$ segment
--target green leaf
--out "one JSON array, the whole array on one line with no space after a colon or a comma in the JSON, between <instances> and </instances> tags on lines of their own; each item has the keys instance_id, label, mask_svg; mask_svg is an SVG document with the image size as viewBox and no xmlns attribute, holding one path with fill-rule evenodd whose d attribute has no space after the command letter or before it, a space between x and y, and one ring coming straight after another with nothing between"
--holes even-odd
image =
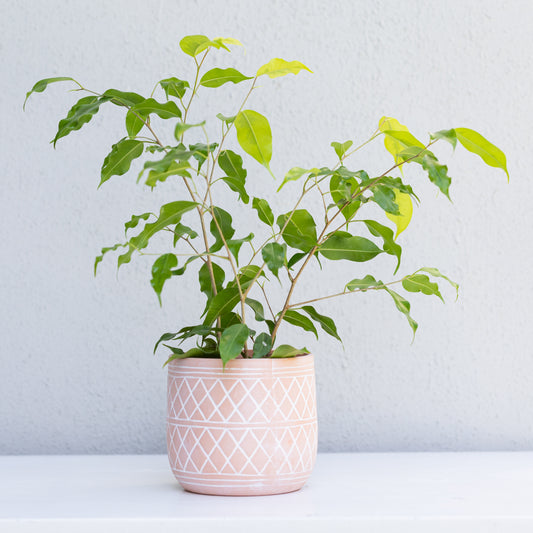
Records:
<instances>
[{"instance_id":1,"label":"green leaf","mask_svg":"<svg viewBox=\"0 0 533 533\"><path fill-rule=\"evenodd\" d=\"M114 89L109 89L104 92L102 96L108 97L110 102L118 106L127 107L131 107L146 99L144 97L136 93L132 92L126 92Z\"/></svg>"},{"instance_id":2,"label":"green leaf","mask_svg":"<svg viewBox=\"0 0 533 533\"><path fill-rule=\"evenodd\" d=\"M332 318L318 313L314 307L308 305L299 308L308 314L314 321L318 322L321 327L323 331L332 336L338 340L342 343L342 341L337 332L337 329L335 323Z\"/></svg>"},{"instance_id":3,"label":"green leaf","mask_svg":"<svg viewBox=\"0 0 533 533\"><path fill-rule=\"evenodd\" d=\"M408 128L397 120L391 117L383 116L379 122L379 130L385 134L384 143L385 147L394 158L396 165L402 161L400 154L406 147L419 146L424 146L419 141L410 134ZM393 133L406 132L408 136L398 138Z\"/></svg>"},{"instance_id":4,"label":"green leaf","mask_svg":"<svg viewBox=\"0 0 533 533\"><path fill-rule=\"evenodd\" d=\"M203 75L200 81L200 85L210 88L216 88L226 83L231 82L236 84L253 78L244 75L235 69L231 68L222 69L218 68L213 68Z\"/></svg>"},{"instance_id":5,"label":"green leaf","mask_svg":"<svg viewBox=\"0 0 533 533\"><path fill-rule=\"evenodd\" d=\"M166 253L168 254L161 255L154 263L152 267L152 278L150 281L151 285L156 293L160 304L162 306L161 298L161 294L164 284L172 275L172 269L177 267L178 261L176 256L171 253Z\"/></svg>"},{"instance_id":6,"label":"green leaf","mask_svg":"<svg viewBox=\"0 0 533 533\"><path fill-rule=\"evenodd\" d=\"M471 152L480 156L487 165L504 170L509 181L509 174L507 169L506 156L501 150L477 132L471 129L465 128L455 128L457 138L464 148Z\"/></svg>"},{"instance_id":7,"label":"green leaf","mask_svg":"<svg viewBox=\"0 0 533 533\"><path fill-rule=\"evenodd\" d=\"M199 279L200 289L206 296L208 301L212 299L214 295L208 262L206 262L199 268ZM212 262L211 264L217 295L222 289L225 278L225 271L216 263Z\"/></svg>"},{"instance_id":8,"label":"green leaf","mask_svg":"<svg viewBox=\"0 0 533 533\"><path fill-rule=\"evenodd\" d=\"M210 326L214 322L217 317L225 314L231 312L240 301L240 295L237 286L231 286L219 291L217 295L213 297L206 310L204 324Z\"/></svg>"},{"instance_id":9,"label":"green leaf","mask_svg":"<svg viewBox=\"0 0 533 533\"><path fill-rule=\"evenodd\" d=\"M231 360L239 356L243 350L247 339L250 334L249 328L243 324L234 324L223 331L220 341L219 346L220 355L224 366Z\"/></svg>"},{"instance_id":10,"label":"green leaf","mask_svg":"<svg viewBox=\"0 0 533 533\"><path fill-rule=\"evenodd\" d=\"M183 214L193 209L198 205L196 202L184 201L177 201L166 204L161 207L159 216L155 222L146 224L141 232L136 236L130 239L129 243L128 251L118 257L118 266L130 262L132 254L135 250L139 251L145 248L148 244L151 237L155 234L171 224L176 224L180 221Z\"/></svg>"},{"instance_id":11,"label":"green leaf","mask_svg":"<svg viewBox=\"0 0 533 533\"><path fill-rule=\"evenodd\" d=\"M304 315L298 312L293 309L288 309L282 319L293 325L301 328L306 331L314 333L314 334L318 340L318 334L316 329L314 325L311 320Z\"/></svg>"},{"instance_id":12,"label":"green leaf","mask_svg":"<svg viewBox=\"0 0 533 533\"><path fill-rule=\"evenodd\" d=\"M55 147L58 140L73 131L79 130L84 124L88 123L91 119L98 111L101 104L109 101L109 97L91 96L86 96L88 97L81 98L69 111L66 118L61 120L58 125L58 130L53 140L51 141Z\"/></svg>"},{"instance_id":13,"label":"green leaf","mask_svg":"<svg viewBox=\"0 0 533 533\"><path fill-rule=\"evenodd\" d=\"M273 352L271 356L273 358L281 358L294 357L300 355L304 355L310 353L306 348L298 349L293 347L289 345L279 345Z\"/></svg>"},{"instance_id":14,"label":"green leaf","mask_svg":"<svg viewBox=\"0 0 533 533\"><path fill-rule=\"evenodd\" d=\"M271 351L272 347L272 339L270 335L262 331L255 339L253 347L253 358L261 358L266 356Z\"/></svg>"},{"instance_id":15,"label":"green leaf","mask_svg":"<svg viewBox=\"0 0 533 533\"><path fill-rule=\"evenodd\" d=\"M216 143L211 143L208 145L204 143L198 143L188 146L191 151L193 156L198 162L198 169L200 169L207 159L209 154L213 152L217 148L218 144Z\"/></svg>"},{"instance_id":16,"label":"green leaf","mask_svg":"<svg viewBox=\"0 0 533 533\"><path fill-rule=\"evenodd\" d=\"M254 316L256 321L264 321L265 319L265 315L264 308L261 302L257 300L250 298L246 298L245 302L254 312Z\"/></svg>"},{"instance_id":17,"label":"green leaf","mask_svg":"<svg viewBox=\"0 0 533 533\"><path fill-rule=\"evenodd\" d=\"M441 130L430 134L430 139L435 140L441 139L450 143L455 150L457 142L457 137L456 133L454 129L450 129L448 130Z\"/></svg>"},{"instance_id":18,"label":"green leaf","mask_svg":"<svg viewBox=\"0 0 533 533\"><path fill-rule=\"evenodd\" d=\"M239 270L239 281L241 286L245 291L256 277L266 277L263 271L259 275L260 267L256 265L246 265ZM234 279L229 285L233 286L237 286Z\"/></svg>"},{"instance_id":19,"label":"green leaf","mask_svg":"<svg viewBox=\"0 0 533 533\"><path fill-rule=\"evenodd\" d=\"M413 341L418 327L418 323L411 317L410 312L410 304L407 300L397 293L390 289L386 286L382 287L391 295L397 308L401 313L405 315L411 328L413 332Z\"/></svg>"},{"instance_id":20,"label":"green leaf","mask_svg":"<svg viewBox=\"0 0 533 533\"><path fill-rule=\"evenodd\" d=\"M182 161L178 162L172 161L169 166L165 171L151 170L146 180L145 184L150 187L154 187L160 182L164 182L168 177L173 175L177 175L188 178L191 178L191 176L187 169L192 169L187 161Z\"/></svg>"},{"instance_id":21,"label":"green leaf","mask_svg":"<svg viewBox=\"0 0 533 533\"><path fill-rule=\"evenodd\" d=\"M364 262L372 259L383 251L370 240L359 236L353 236L347 232L339 231L335 231L319 248L319 252L328 259L333 260L346 260L358 262Z\"/></svg>"},{"instance_id":22,"label":"green leaf","mask_svg":"<svg viewBox=\"0 0 533 533\"><path fill-rule=\"evenodd\" d=\"M366 275L363 279L354 279L347 283L346 290L351 291L360 290L358 291L365 292L370 288L384 288L383 281L377 281L374 277L370 275Z\"/></svg>"},{"instance_id":23,"label":"green leaf","mask_svg":"<svg viewBox=\"0 0 533 533\"><path fill-rule=\"evenodd\" d=\"M438 277L444 279L454 287L456 291L456 301L459 295L459 285L446 276L441 273L437 268L428 267L424 267L424 268L419 269L419 271L423 271L428 273L434 277Z\"/></svg>"},{"instance_id":24,"label":"green leaf","mask_svg":"<svg viewBox=\"0 0 533 533\"><path fill-rule=\"evenodd\" d=\"M287 267L290 269L297 263L302 259L307 256L307 255L306 251L302 253L296 253L288 260Z\"/></svg>"},{"instance_id":25,"label":"green leaf","mask_svg":"<svg viewBox=\"0 0 533 533\"><path fill-rule=\"evenodd\" d=\"M54 77L50 78L46 78L36 82L32 89L26 93L26 97L23 106L23 111L27 101L31 94L36 93L42 93L46 89L49 84L58 82L63 81L72 81L79 85L73 78L69 77Z\"/></svg>"},{"instance_id":26,"label":"green leaf","mask_svg":"<svg viewBox=\"0 0 533 533\"><path fill-rule=\"evenodd\" d=\"M416 274L417 273L405 277L402 281L402 285L405 290L409 292L415 293L420 292L426 295L435 295L439 298L444 302L439 290L438 284L430 281L429 277L423 274Z\"/></svg>"},{"instance_id":27,"label":"green leaf","mask_svg":"<svg viewBox=\"0 0 533 533\"><path fill-rule=\"evenodd\" d=\"M179 332L173 333L169 332L161 335L161 336L154 346L153 353L155 354L156 351L160 343L171 340L175 339L178 336Z\"/></svg>"},{"instance_id":28,"label":"green leaf","mask_svg":"<svg viewBox=\"0 0 533 533\"><path fill-rule=\"evenodd\" d=\"M336 142L332 142L331 145L334 148L335 152L339 158L340 161L342 161L345 154L349 148L353 145L353 141L349 140L343 143Z\"/></svg>"},{"instance_id":29,"label":"green leaf","mask_svg":"<svg viewBox=\"0 0 533 533\"><path fill-rule=\"evenodd\" d=\"M174 132L174 135L177 141L180 142L185 132L192 128L196 127L200 127L204 125L205 125L205 121L202 121L202 122L194 124L186 124L182 122L177 122Z\"/></svg>"},{"instance_id":30,"label":"green leaf","mask_svg":"<svg viewBox=\"0 0 533 533\"><path fill-rule=\"evenodd\" d=\"M161 119L181 118L181 112L176 103L172 101L168 101L164 103L160 103L152 98L148 98L137 104L130 109L126 116L126 128L129 135L133 137L139 133L148 117L151 114L157 114Z\"/></svg>"},{"instance_id":31,"label":"green leaf","mask_svg":"<svg viewBox=\"0 0 533 533\"><path fill-rule=\"evenodd\" d=\"M189 83L185 80L181 80L175 77L172 77L161 80L159 83L162 88L163 89L168 100L170 96L180 99L185 95L186 89L190 87Z\"/></svg>"},{"instance_id":32,"label":"green leaf","mask_svg":"<svg viewBox=\"0 0 533 533\"><path fill-rule=\"evenodd\" d=\"M184 146L181 143L179 146L171 148L169 150L162 159L155 161L147 161L144 163L143 170L139 173L138 180L139 182L146 170L153 170L162 173L166 172L176 160L181 161L187 161L192 155L191 151L186 150Z\"/></svg>"},{"instance_id":33,"label":"green leaf","mask_svg":"<svg viewBox=\"0 0 533 533\"><path fill-rule=\"evenodd\" d=\"M223 235L224 240L228 241L233 237L235 230L232 226L232 217L228 212L219 207L213 207L212 219L210 225L210 232L215 238L215 243L210 248L210 252L214 253L219 250L224 246Z\"/></svg>"},{"instance_id":34,"label":"green leaf","mask_svg":"<svg viewBox=\"0 0 533 533\"><path fill-rule=\"evenodd\" d=\"M125 225L125 234L127 237L127 233L128 229L132 229L136 227L138 227L137 226L141 220L146 220L153 214L149 212L138 215L132 215L130 221L126 222Z\"/></svg>"},{"instance_id":35,"label":"green leaf","mask_svg":"<svg viewBox=\"0 0 533 533\"><path fill-rule=\"evenodd\" d=\"M94 267L94 275L96 276L97 267L100 262L102 261L105 254L110 251L114 251L121 247L125 247L128 245L126 244L119 243L109 247L105 247L101 249L101 255L100 255L95 258Z\"/></svg>"},{"instance_id":36,"label":"green leaf","mask_svg":"<svg viewBox=\"0 0 533 533\"><path fill-rule=\"evenodd\" d=\"M124 175L130 168L132 161L143 154L143 143L140 141L129 139L123 139L112 146L111 152L105 158L101 171L101 179L99 187L114 175Z\"/></svg>"},{"instance_id":37,"label":"green leaf","mask_svg":"<svg viewBox=\"0 0 533 533\"><path fill-rule=\"evenodd\" d=\"M286 245L282 245L276 242L272 242L265 245L262 250L262 257L267 266L272 273L277 277L280 268L284 265L286 257Z\"/></svg>"},{"instance_id":38,"label":"green leaf","mask_svg":"<svg viewBox=\"0 0 533 533\"><path fill-rule=\"evenodd\" d=\"M189 56L194 57L200 53L208 48L212 44L210 39L203 35L191 35L185 37L180 41L179 45L183 52Z\"/></svg>"},{"instance_id":39,"label":"green leaf","mask_svg":"<svg viewBox=\"0 0 533 533\"><path fill-rule=\"evenodd\" d=\"M234 191L238 193L242 201L247 204L249 201L249 197L246 191L245 187L247 172L243 167L243 159L237 154L230 150L223 150L218 157L218 163L221 169L226 173L226 177L222 178L225 183Z\"/></svg>"},{"instance_id":40,"label":"green leaf","mask_svg":"<svg viewBox=\"0 0 533 533\"><path fill-rule=\"evenodd\" d=\"M330 192L332 199L337 207L342 210L341 213L347 221L351 220L361 205L361 200L353 198L360 188L357 180L353 177L344 178L338 171L332 175L330 182Z\"/></svg>"},{"instance_id":41,"label":"green leaf","mask_svg":"<svg viewBox=\"0 0 533 533\"><path fill-rule=\"evenodd\" d=\"M229 124L233 123L236 117L236 115L232 116L226 116L221 113L217 113L216 117L223 122L228 126Z\"/></svg>"},{"instance_id":42,"label":"green leaf","mask_svg":"<svg viewBox=\"0 0 533 533\"><path fill-rule=\"evenodd\" d=\"M400 215L399 207L395 200L396 198L394 190L384 186L380 186L379 184L372 187L373 193L372 199L387 213L398 216Z\"/></svg>"},{"instance_id":43,"label":"green leaf","mask_svg":"<svg viewBox=\"0 0 533 533\"><path fill-rule=\"evenodd\" d=\"M268 120L264 116L257 112L252 110L244 110L239 112L234 122L237 134L237 139L242 149L270 171L269 165L272 155L272 135L270 126Z\"/></svg>"},{"instance_id":44,"label":"green leaf","mask_svg":"<svg viewBox=\"0 0 533 533\"><path fill-rule=\"evenodd\" d=\"M193 239L197 237L198 233L191 228L178 222L175 227L173 231L174 237L173 242L173 246L175 246L179 239L185 236L187 236Z\"/></svg>"},{"instance_id":45,"label":"green leaf","mask_svg":"<svg viewBox=\"0 0 533 533\"><path fill-rule=\"evenodd\" d=\"M449 187L451 183L451 179L447 173L448 169L446 165L441 165L434 156L430 154L426 154L422 160L422 167L428 172L429 180L433 183L449 198Z\"/></svg>"},{"instance_id":46,"label":"green leaf","mask_svg":"<svg viewBox=\"0 0 533 533\"><path fill-rule=\"evenodd\" d=\"M402 249L395 241L393 231L389 228L373 220L363 220L363 221L372 235L383 238L383 250L384 252L397 258L397 265L394 274L397 272L400 265Z\"/></svg>"},{"instance_id":47,"label":"green leaf","mask_svg":"<svg viewBox=\"0 0 533 533\"><path fill-rule=\"evenodd\" d=\"M291 247L307 252L311 250L317 243L316 225L310 213L304 209L298 209L293 212L291 217L291 212L280 215L277 219L277 223L281 231L286 224L282 234L283 240Z\"/></svg>"},{"instance_id":48,"label":"green leaf","mask_svg":"<svg viewBox=\"0 0 533 533\"><path fill-rule=\"evenodd\" d=\"M238 256L243 243L250 242L253 238L255 234L251 233L249 235L240 239L231 239L226 242L230 251L235 258L238 266L239 260Z\"/></svg>"},{"instance_id":49,"label":"green leaf","mask_svg":"<svg viewBox=\"0 0 533 533\"><path fill-rule=\"evenodd\" d=\"M297 180L302 177L305 173L309 172L309 170L301 168L302 167L294 167L289 170L285 176L283 181L277 190L278 193L287 182Z\"/></svg>"},{"instance_id":50,"label":"green leaf","mask_svg":"<svg viewBox=\"0 0 533 533\"><path fill-rule=\"evenodd\" d=\"M273 226L274 222L274 215L267 201L260 198L254 197L252 203L252 207L257 211L258 217L261 221L270 226Z\"/></svg>"},{"instance_id":51,"label":"green leaf","mask_svg":"<svg viewBox=\"0 0 533 533\"><path fill-rule=\"evenodd\" d=\"M408 226L411 220L413 212L413 206L411 196L397 189L394 190L395 196L395 202L398 206L400 213L399 215L394 215L386 212L386 216L396 225L397 230L394 239L396 239Z\"/></svg>"},{"instance_id":52,"label":"green leaf","mask_svg":"<svg viewBox=\"0 0 533 533\"><path fill-rule=\"evenodd\" d=\"M298 74L302 70L306 70L311 73L313 72L302 63L298 61L290 61L290 62L280 58L274 58L257 70L257 76L267 75L271 78L280 77L289 74Z\"/></svg>"}]
</instances>

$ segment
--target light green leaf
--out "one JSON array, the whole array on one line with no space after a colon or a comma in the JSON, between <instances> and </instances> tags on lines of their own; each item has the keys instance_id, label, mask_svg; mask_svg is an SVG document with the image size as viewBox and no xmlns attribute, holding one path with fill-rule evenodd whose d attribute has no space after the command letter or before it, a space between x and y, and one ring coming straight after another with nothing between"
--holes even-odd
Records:
<instances>
[{"instance_id":1,"label":"light green leaf","mask_svg":"<svg viewBox=\"0 0 533 533\"><path fill-rule=\"evenodd\" d=\"M308 314L314 321L318 322L321 327L323 331L332 336L338 340L342 343L342 341L337 332L337 329L335 323L332 318L318 313L314 307L308 305L301 308L299 308Z\"/></svg>"},{"instance_id":2,"label":"light green leaf","mask_svg":"<svg viewBox=\"0 0 533 533\"><path fill-rule=\"evenodd\" d=\"M189 83L185 80L181 80L175 77L171 77L158 82L164 91L167 99L171 96L181 99L185 95L186 89L190 87Z\"/></svg>"},{"instance_id":3,"label":"light green leaf","mask_svg":"<svg viewBox=\"0 0 533 533\"><path fill-rule=\"evenodd\" d=\"M348 150L353 144L353 141L349 140L343 143L336 142L332 142L331 145L334 148L335 152L339 158L340 161L342 162L343 159L345 154Z\"/></svg>"},{"instance_id":4,"label":"light green leaf","mask_svg":"<svg viewBox=\"0 0 533 533\"><path fill-rule=\"evenodd\" d=\"M185 132L192 128L196 127L200 127L204 125L205 125L205 120L201 122L196 124L186 124L182 122L177 122L174 133L174 135L177 141L180 142Z\"/></svg>"},{"instance_id":5,"label":"light green leaf","mask_svg":"<svg viewBox=\"0 0 533 533\"><path fill-rule=\"evenodd\" d=\"M267 201L263 199L255 197L252 202L252 207L257 211L258 217L261 221L270 226L273 226L274 222L274 216L272 211Z\"/></svg>"},{"instance_id":6,"label":"light green leaf","mask_svg":"<svg viewBox=\"0 0 533 533\"><path fill-rule=\"evenodd\" d=\"M27 101L31 94L36 93L42 93L47 88L49 84L58 82L63 81L72 81L79 85L79 83L70 77L54 77L50 78L46 78L39 81L35 83L31 90L26 93L26 97L23 106L24 110Z\"/></svg>"},{"instance_id":7,"label":"light green leaf","mask_svg":"<svg viewBox=\"0 0 533 533\"><path fill-rule=\"evenodd\" d=\"M302 167L294 167L289 170L285 176L283 181L277 190L278 193L281 189L287 182L297 180L302 177L305 173L309 172L309 170L301 168Z\"/></svg>"},{"instance_id":8,"label":"light green leaf","mask_svg":"<svg viewBox=\"0 0 533 533\"><path fill-rule=\"evenodd\" d=\"M277 219L277 223L281 230L286 225L282 235L283 240L291 247L307 252L311 250L317 243L316 225L310 213L304 209L298 209L291 213L281 214Z\"/></svg>"},{"instance_id":9,"label":"light green leaf","mask_svg":"<svg viewBox=\"0 0 533 533\"><path fill-rule=\"evenodd\" d=\"M200 85L210 88L216 88L226 83L231 82L235 84L252 78L244 75L235 69L231 68L222 69L218 68L213 68L203 75L200 81Z\"/></svg>"},{"instance_id":10,"label":"light green leaf","mask_svg":"<svg viewBox=\"0 0 533 533\"><path fill-rule=\"evenodd\" d=\"M255 111L251 110L244 110L239 112L234 122L237 134L237 139L242 149L270 171L269 165L272 155L272 135L270 126L266 117Z\"/></svg>"},{"instance_id":11,"label":"light green leaf","mask_svg":"<svg viewBox=\"0 0 533 533\"><path fill-rule=\"evenodd\" d=\"M509 174L507 169L506 156L501 150L477 132L471 129L465 128L455 128L457 138L464 148L471 152L480 156L486 164L493 167L500 168L504 170L509 181Z\"/></svg>"},{"instance_id":12,"label":"light green leaf","mask_svg":"<svg viewBox=\"0 0 533 533\"><path fill-rule=\"evenodd\" d=\"M438 277L444 279L454 287L456 291L456 301L459 295L459 285L446 276L441 273L437 268L427 267L425 267L420 269L416 272L422 271L426 272L433 276L434 277Z\"/></svg>"},{"instance_id":13,"label":"light green leaf","mask_svg":"<svg viewBox=\"0 0 533 533\"><path fill-rule=\"evenodd\" d=\"M357 290L362 292L366 292L370 288L383 288L383 281L377 281L374 277L370 275L366 275L363 279L354 279L347 283L345 289L349 291L353 291Z\"/></svg>"},{"instance_id":14,"label":"light green leaf","mask_svg":"<svg viewBox=\"0 0 533 533\"><path fill-rule=\"evenodd\" d=\"M228 125L234 122L236 115L234 116L226 116L221 113L218 113L216 116L217 118Z\"/></svg>"},{"instance_id":15,"label":"light green leaf","mask_svg":"<svg viewBox=\"0 0 533 533\"><path fill-rule=\"evenodd\" d=\"M418 140L411 135L407 127L394 118L383 116L379 122L379 130L384 133L386 132L384 140L385 147L394 158L396 164L400 163L403 160L398 156L402 151L408 147L417 146L424 146ZM398 138L393 133L404 132L408 134L407 136Z\"/></svg>"},{"instance_id":16,"label":"light green leaf","mask_svg":"<svg viewBox=\"0 0 533 533\"><path fill-rule=\"evenodd\" d=\"M176 201L164 205L161 207L159 216L155 222L146 224L141 232L130 240L128 250L118 258L118 266L130 262L133 252L144 249L148 244L152 236L169 225L176 224L180 221L183 214L195 208L198 204L194 202L186 201Z\"/></svg>"},{"instance_id":17,"label":"light green leaf","mask_svg":"<svg viewBox=\"0 0 533 533\"><path fill-rule=\"evenodd\" d=\"M243 45L238 39L232 38L227 38L220 37L213 39L213 42L220 45L222 47L228 51L230 50L225 46L223 45L228 44L238 46L243 46Z\"/></svg>"},{"instance_id":18,"label":"light green leaf","mask_svg":"<svg viewBox=\"0 0 533 533\"><path fill-rule=\"evenodd\" d=\"M102 103L109 101L109 97L91 96L86 96L88 97L81 98L69 111L66 118L61 120L58 125L58 130L53 140L52 141L54 148L58 140L73 131L79 130L84 124L88 123L91 119L98 111Z\"/></svg>"},{"instance_id":19,"label":"light green leaf","mask_svg":"<svg viewBox=\"0 0 533 533\"><path fill-rule=\"evenodd\" d=\"M189 56L194 57L210 46L211 42L209 38L203 35L192 35L184 37L180 42L179 45L183 52Z\"/></svg>"},{"instance_id":20,"label":"light green leaf","mask_svg":"<svg viewBox=\"0 0 533 533\"><path fill-rule=\"evenodd\" d=\"M105 254L110 251L114 251L121 247L127 247L127 244L118 243L110 247L105 247L101 249L101 255L100 255L95 258L94 267L94 274L96 277L97 268L98 264L102 261Z\"/></svg>"},{"instance_id":21,"label":"light green leaf","mask_svg":"<svg viewBox=\"0 0 533 533\"><path fill-rule=\"evenodd\" d=\"M372 259L383 252L378 246L368 239L359 236L355 236L343 231L335 231L319 248L319 252L328 259L333 260L348 260L358 262L364 262Z\"/></svg>"},{"instance_id":22,"label":"light green leaf","mask_svg":"<svg viewBox=\"0 0 533 533\"><path fill-rule=\"evenodd\" d=\"M187 236L193 239L197 237L198 233L191 228L181 223L177 223L173 231L174 236L173 239L173 246L175 246L179 239L185 236Z\"/></svg>"},{"instance_id":23,"label":"light green leaf","mask_svg":"<svg viewBox=\"0 0 533 533\"><path fill-rule=\"evenodd\" d=\"M250 334L249 328L244 324L234 324L223 331L220 341L219 348L220 354L224 367L231 360L239 356L243 350L247 339Z\"/></svg>"},{"instance_id":24,"label":"light green leaf","mask_svg":"<svg viewBox=\"0 0 533 533\"><path fill-rule=\"evenodd\" d=\"M405 315L411 328L413 332L413 342L418 327L418 323L411 317L410 312L410 304L407 300L397 293L386 286L382 287L391 295L397 308L401 313Z\"/></svg>"},{"instance_id":25,"label":"light green leaf","mask_svg":"<svg viewBox=\"0 0 533 533\"><path fill-rule=\"evenodd\" d=\"M247 172L243 167L243 159L237 154L230 150L225 150L220 153L218 160L219 167L227 174L222 179L232 190L238 193L242 201L247 204L249 201L249 197L245 188Z\"/></svg>"},{"instance_id":26,"label":"light green leaf","mask_svg":"<svg viewBox=\"0 0 533 533\"><path fill-rule=\"evenodd\" d=\"M273 352L271 356L273 358L281 358L294 357L300 355L305 355L310 353L306 348L298 349L293 347L289 345L284 344L277 347Z\"/></svg>"},{"instance_id":27,"label":"light green leaf","mask_svg":"<svg viewBox=\"0 0 533 533\"><path fill-rule=\"evenodd\" d=\"M276 242L272 242L265 245L262 250L262 257L267 266L272 273L277 277L280 268L284 265L286 257L286 245L282 245Z\"/></svg>"},{"instance_id":28,"label":"light green leaf","mask_svg":"<svg viewBox=\"0 0 533 533\"><path fill-rule=\"evenodd\" d=\"M151 285L156 293L160 304L162 306L161 298L161 294L164 284L172 275L172 269L177 267L178 261L176 256L171 253L166 253L168 254L161 255L154 263L152 267L152 278L150 281Z\"/></svg>"},{"instance_id":29,"label":"light green leaf","mask_svg":"<svg viewBox=\"0 0 533 533\"><path fill-rule=\"evenodd\" d=\"M298 312L293 309L288 309L283 316L283 320L293 325L301 328L308 332L312 332L318 340L318 334L316 329L314 325L311 320L304 315Z\"/></svg>"},{"instance_id":30,"label":"light green leaf","mask_svg":"<svg viewBox=\"0 0 533 533\"><path fill-rule=\"evenodd\" d=\"M112 146L112 151L105 157L101 171L101 179L99 187L113 175L117 175L119 176L125 174L130 168L132 161L142 155L143 151L143 143L140 141L129 139L123 139Z\"/></svg>"},{"instance_id":31,"label":"light green leaf","mask_svg":"<svg viewBox=\"0 0 533 533\"><path fill-rule=\"evenodd\" d=\"M405 277L402 281L402 285L405 290L409 292L415 293L420 292L426 295L435 295L439 298L444 302L444 300L439 290L438 284L430 281L429 277L423 274L416 274L416 273Z\"/></svg>"},{"instance_id":32,"label":"light green leaf","mask_svg":"<svg viewBox=\"0 0 533 533\"><path fill-rule=\"evenodd\" d=\"M457 137L456 133L454 129L447 130L441 130L434 133L430 133L430 139L435 140L441 139L446 141L450 143L455 150L457 142Z\"/></svg>"},{"instance_id":33,"label":"light green leaf","mask_svg":"<svg viewBox=\"0 0 533 533\"><path fill-rule=\"evenodd\" d=\"M398 206L400 214L398 215L394 215L390 213L386 213L386 215L396 226L397 230L394 238L396 239L408 226L411 220L413 212L413 204L410 195L395 189L395 202Z\"/></svg>"},{"instance_id":34,"label":"light green leaf","mask_svg":"<svg viewBox=\"0 0 533 533\"><path fill-rule=\"evenodd\" d=\"M302 63L298 61L290 61L290 62L280 58L274 58L257 70L257 76L267 75L271 78L280 77L289 74L298 74L302 70L306 70L311 73L313 72Z\"/></svg>"},{"instance_id":35,"label":"light green leaf","mask_svg":"<svg viewBox=\"0 0 533 533\"><path fill-rule=\"evenodd\" d=\"M132 215L130 221L126 222L125 225L125 236L127 236L127 233L128 229L132 229L136 227L138 227L137 226L141 220L146 220L153 214L149 212L138 215Z\"/></svg>"},{"instance_id":36,"label":"light green leaf","mask_svg":"<svg viewBox=\"0 0 533 533\"><path fill-rule=\"evenodd\" d=\"M166 181L168 177L173 175L177 175L188 178L191 178L191 176L187 169L192 169L187 161L179 161L181 162L172 161L169 166L165 171L160 171L156 169L150 171L148 177L145 182L147 186L151 187L155 187L157 183Z\"/></svg>"},{"instance_id":37,"label":"light green leaf","mask_svg":"<svg viewBox=\"0 0 533 533\"><path fill-rule=\"evenodd\" d=\"M254 312L254 316L256 321L264 321L265 319L265 315L264 308L261 302L257 300L250 298L246 298L245 302Z\"/></svg>"},{"instance_id":38,"label":"light green leaf","mask_svg":"<svg viewBox=\"0 0 533 533\"><path fill-rule=\"evenodd\" d=\"M266 356L271 351L272 347L272 339L270 335L262 331L255 339L253 347L253 358L261 358Z\"/></svg>"},{"instance_id":39,"label":"light green leaf","mask_svg":"<svg viewBox=\"0 0 533 533\"><path fill-rule=\"evenodd\" d=\"M394 273L395 275L400 265L402 249L394 240L394 235L391 229L373 220L363 220L363 221L372 235L382 238L384 243L383 246L383 251L390 255L394 255L397 259L397 265Z\"/></svg>"}]
</instances>

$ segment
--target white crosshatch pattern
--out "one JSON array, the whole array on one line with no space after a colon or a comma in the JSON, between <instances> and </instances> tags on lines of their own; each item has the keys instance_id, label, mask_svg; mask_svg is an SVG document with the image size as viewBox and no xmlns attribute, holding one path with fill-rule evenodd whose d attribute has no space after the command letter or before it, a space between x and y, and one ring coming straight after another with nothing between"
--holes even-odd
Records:
<instances>
[{"instance_id":1,"label":"white crosshatch pattern","mask_svg":"<svg viewBox=\"0 0 533 533\"><path fill-rule=\"evenodd\" d=\"M314 371L312 358L303 358L293 369L276 361L267 372L259 372L257 368L228 368L225 372L195 367L183 361L170 363L168 379L168 413L167 440L170 464L175 475L185 488L190 483L207 487L256 487L266 484L300 485L310 474L316 457L317 431Z\"/></svg>"}]
</instances>

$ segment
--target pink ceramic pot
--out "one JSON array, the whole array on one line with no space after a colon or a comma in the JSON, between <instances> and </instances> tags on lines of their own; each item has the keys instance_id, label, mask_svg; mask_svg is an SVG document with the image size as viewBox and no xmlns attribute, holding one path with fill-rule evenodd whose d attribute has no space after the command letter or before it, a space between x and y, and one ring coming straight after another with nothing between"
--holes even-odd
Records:
<instances>
[{"instance_id":1,"label":"pink ceramic pot","mask_svg":"<svg viewBox=\"0 0 533 533\"><path fill-rule=\"evenodd\" d=\"M220 359L192 358L171 361L168 366L168 398L167 443L169 461L174 475L186 490L199 493L217 495L263 495L285 493L300 489L309 477L316 459L317 432L314 362L312 354L284 359L239 359L229 362L224 371Z\"/></svg>"}]
</instances>

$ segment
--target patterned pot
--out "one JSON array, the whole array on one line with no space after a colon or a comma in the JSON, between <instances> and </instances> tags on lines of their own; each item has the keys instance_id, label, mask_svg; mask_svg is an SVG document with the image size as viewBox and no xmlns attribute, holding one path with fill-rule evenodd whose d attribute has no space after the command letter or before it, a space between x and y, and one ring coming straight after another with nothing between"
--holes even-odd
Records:
<instances>
[{"instance_id":1,"label":"patterned pot","mask_svg":"<svg viewBox=\"0 0 533 533\"><path fill-rule=\"evenodd\" d=\"M310 476L316 457L317 433L314 362L312 354L284 359L237 359L228 363L224 372L220 359L192 358L171 361L168 366L168 395L167 446L170 465L175 476L186 490L204 494L238 496L279 494L299 490Z\"/></svg>"}]
</instances>

